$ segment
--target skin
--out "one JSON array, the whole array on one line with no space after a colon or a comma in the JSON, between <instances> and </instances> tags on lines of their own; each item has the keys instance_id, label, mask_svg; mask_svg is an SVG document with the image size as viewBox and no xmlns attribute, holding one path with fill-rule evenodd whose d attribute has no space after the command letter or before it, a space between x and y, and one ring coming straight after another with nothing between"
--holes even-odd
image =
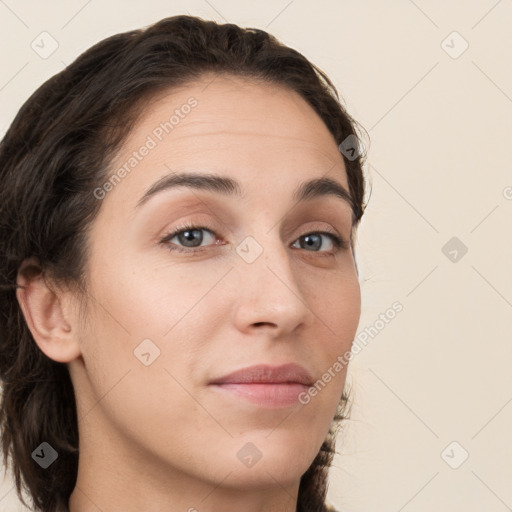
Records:
<instances>
[{"instance_id":1,"label":"skin","mask_svg":"<svg viewBox=\"0 0 512 512\"><path fill-rule=\"evenodd\" d=\"M18 299L38 346L50 358L68 364L77 399L80 443L80 459L77 485L70 498L70 511L232 512L295 511L300 479L318 452L327 433L345 384L346 366L309 404L271 409L220 394L207 384L213 379L250 365L295 362L305 367L317 381L352 344L360 318L360 285L351 249L336 249L329 237L321 234L318 249L299 245L304 235L330 229L349 241L352 227L350 206L339 199L327 196L296 204L291 194L300 183L315 177L329 177L349 189L344 163L335 141L321 119L299 95L280 86L233 77L206 75L201 81L153 97L110 168L117 170L164 119L193 96L199 103L104 199L89 235L90 257L87 263L87 321L80 318L76 293L20 269ZM216 173L238 179L244 192L242 199L184 187L160 192L136 210L137 201L154 182L173 171ZM168 250L170 245L185 248L183 235L164 244L159 241L183 221L213 225L212 232L202 230L204 251L195 255ZM264 249L261 255L249 265L234 249L249 235ZM142 340L150 338L161 354L147 367L133 353ZM247 468L236 455L250 441L263 454L256 464Z\"/></svg>"}]
</instances>

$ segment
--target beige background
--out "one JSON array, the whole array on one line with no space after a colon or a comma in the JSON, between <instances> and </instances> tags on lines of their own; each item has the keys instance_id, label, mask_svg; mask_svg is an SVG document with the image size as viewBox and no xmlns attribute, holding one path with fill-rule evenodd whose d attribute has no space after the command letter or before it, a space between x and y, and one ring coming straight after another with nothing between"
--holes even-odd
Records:
<instances>
[{"instance_id":1,"label":"beige background","mask_svg":"<svg viewBox=\"0 0 512 512\"><path fill-rule=\"evenodd\" d=\"M435 1L261 0L257 2L226 0L162 1L0 1L0 129L3 133L21 105L40 84L97 41L115 33L147 25L167 16L186 12L206 18L266 29L303 53L330 75L350 110L369 132L371 142L367 170L374 189L359 233L358 254L364 303L358 333L372 326L376 328L366 347L353 358L348 379L353 389L352 416L338 442L339 455L332 470L329 500L344 512L506 511L512 509L512 378L510 369L512 358L512 176L510 158L512 126L512 79L511 0ZM60 46L51 56L43 60L30 46L43 30L49 32ZM0 485L0 511L20 511L9 478ZM377 321L396 300L404 307L384 328ZM466 254L456 253L441 249L454 236L469 249ZM466 451L470 456L456 469L450 468L460 463Z\"/></svg>"}]
</instances>

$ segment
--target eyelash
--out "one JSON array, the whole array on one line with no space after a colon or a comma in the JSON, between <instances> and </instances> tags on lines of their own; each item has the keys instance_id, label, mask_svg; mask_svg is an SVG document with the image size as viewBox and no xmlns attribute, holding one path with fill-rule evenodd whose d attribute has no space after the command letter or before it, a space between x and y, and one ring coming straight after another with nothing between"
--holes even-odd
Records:
<instances>
[{"instance_id":1,"label":"eyelash","mask_svg":"<svg viewBox=\"0 0 512 512\"><path fill-rule=\"evenodd\" d=\"M212 225L195 225L191 223L185 223L176 228L171 232L166 235L159 241L166 246L169 251L176 251L182 253L194 253L201 252L209 247L184 248L182 247L169 245L169 241L179 234L185 231L202 230L210 231L214 235L216 235ZM340 237L333 232L327 231L314 231L303 234L299 238L314 234L317 234L329 236L332 240L335 247L335 252L315 251L306 251L309 252L318 253L324 256L332 256L339 251L349 249L350 245L346 240ZM215 246L220 244L211 244Z\"/></svg>"}]
</instances>

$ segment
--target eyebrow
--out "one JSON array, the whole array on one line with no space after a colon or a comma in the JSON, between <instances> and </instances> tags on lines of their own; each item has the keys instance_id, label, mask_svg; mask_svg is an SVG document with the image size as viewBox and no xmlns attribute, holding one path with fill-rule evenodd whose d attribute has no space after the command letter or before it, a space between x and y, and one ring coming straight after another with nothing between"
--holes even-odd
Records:
<instances>
[{"instance_id":1,"label":"eyebrow","mask_svg":"<svg viewBox=\"0 0 512 512\"><path fill-rule=\"evenodd\" d=\"M143 195L138 202L135 208L139 208L152 197L163 191L179 187L185 187L239 198L243 197L242 187L238 181L230 177L211 174L206 174L174 173L165 176L156 181ZM343 185L332 179L325 177L311 179L302 183L294 192L292 196L294 201L299 202L310 200L315 198L328 196L339 198L350 206L353 213L354 209L354 204L351 195Z\"/></svg>"}]
</instances>

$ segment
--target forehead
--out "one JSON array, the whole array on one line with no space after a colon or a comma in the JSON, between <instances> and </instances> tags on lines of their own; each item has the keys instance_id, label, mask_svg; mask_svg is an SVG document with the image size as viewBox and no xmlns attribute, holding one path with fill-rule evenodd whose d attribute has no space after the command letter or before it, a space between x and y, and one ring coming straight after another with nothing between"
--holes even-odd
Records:
<instances>
[{"instance_id":1,"label":"forehead","mask_svg":"<svg viewBox=\"0 0 512 512\"><path fill-rule=\"evenodd\" d=\"M232 176L239 181L267 187L271 179L276 192L284 193L306 179L325 176L335 179L347 187L347 180L344 163L333 136L313 108L295 92L284 86L258 80L227 75L205 75L200 80L169 90L161 91L150 99L111 166L111 172L115 172L132 157L134 152L146 145L151 147L129 172L129 177L123 184L124 194L136 195L149 184L175 170L191 172L212 172ZM130 202L138 201L135 197Z\"/></svg>"},{"instance_id":2,"label":"forehead","mask_svg":"<svg viewBox=\"0 0 512 512\"><path fill-rule=\"evenodd\" d=\"M317 113L299 94L287 87L259 79L229 75L218 75L206 74L200 80L188 83L170 91L162 91L152 98L145 113L138 121L136 128L146 131L162 120L162 116L170 114L184 106L189 98L193 97L198 103L190 113L180 117L178 130L173 130L173 140L197 133L205 133L213 129L218 133L222 133L223 129L230 134L245 134L294 139L320 144L327 142L335 143L331 134Z\"/></svg>"}]
</instances>

